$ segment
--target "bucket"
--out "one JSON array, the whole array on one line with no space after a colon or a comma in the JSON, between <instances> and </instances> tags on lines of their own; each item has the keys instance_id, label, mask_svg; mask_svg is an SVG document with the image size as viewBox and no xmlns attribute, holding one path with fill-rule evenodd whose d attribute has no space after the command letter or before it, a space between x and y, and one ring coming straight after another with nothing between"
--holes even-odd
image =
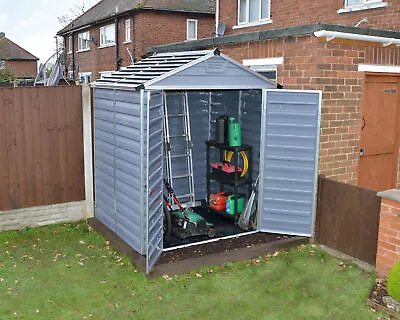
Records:
<instances>
[{"instance_id":1,"label":"bucket","mask_svg":"<svg viewBox=\"0 0 400 320\"><path fill-rule=\"evenodd\" d=\"M229 127L229 146L234 147L239 147L242 145L241 132L241 127L240 123L236 122L234 117L232 117L230 118Z\"/></svg>"}]
</instances>

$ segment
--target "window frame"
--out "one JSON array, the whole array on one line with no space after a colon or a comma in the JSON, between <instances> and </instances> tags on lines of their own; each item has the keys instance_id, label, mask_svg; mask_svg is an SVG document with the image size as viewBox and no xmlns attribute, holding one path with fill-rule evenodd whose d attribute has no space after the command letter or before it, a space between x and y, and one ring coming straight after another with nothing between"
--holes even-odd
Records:
<instances>
[{"instance_id":1,"label":"window frame","mask_svg":"<svg viewBox=\"0 0 400 320\"><path fill-rule=\"evenodd\" d=\"M72 35L69 35L68 38L68 54L71 54L73 49L72 43L73 39Z\"/></svg>"},{"instance_id":2,"label":"window frame","mask_svg":"<svg viewBox=\"0 0 400 320\"><path fill-rule=\"evenodd\" d=\"M248 59L243 60L243 65L247 66L248 67L252 70L258 73L267 72L275 72L275 82L278 86L278 65L282 65L284 61L284 57L274 57L270 58Z\"/></svg>"},{"instance_id":3,"label":"window frame","mask_svg":"<svg viewBox=\"0 0 400 320\"><path fill-rule=\"evenodd\" d=\"M0 60L0 70L5 70L6 68L5 60Z\"/></svg>"},{"instance_id":4,"label":"window frame","mask_svg":"<svg viewBox=\"0 0 400 320\"><path fill-rule=\"evenodd\" d=\"M90 31L86 31L78 34L78 45L77 52L82 52L91 50L90 49ZM83 47L82 48L82 43L85 43L85 46ZM85 37L82 36L85 35L87 36L87 40Z\"/></svg>"},{"instance_id":5,"label":"window frame","mask_svg":"<svg viewBox=\"0 0 400 320\"><path fill-rule=\"evenodd\" d=\"M254 21L250 21L250 0L238 0L237 3L238 8L237 13L237 25L238 27L242 26L253 25L262 24L266 23L271 22L271 0L256 0L259 1L258 6L258 19ZM241 7L240 5L241 1L246 1L246 8L245 21L240 21L241 12L240 11ZM266 18L262 18L262 2L264 1L268 2L268 13Z\"/></svg>"},{"instance_id":6,"label":"window frame","mask_svg":"<svg viewBox=\"0 0 400 320\"><path fill-rule=\"evenodd\" d=\"M346 8L359 7L364 6L375 3L381 3L384 1L382 0L358 0L362 3L358 4L350 5L348 3L349 0L345 0L344 3L344 8Z\"/></svg>"},{"instance_id":7,"label":"window frame","mask_svg":"<svg viewBox=\"0 0 400 320\"><path fill-rule=\"evenodd\" d=\"M102 27L101 26L99 31L100 39L100 48L108 47L113 46L115 45L115 41L116 37L115 36L115 32L116 28L115 27L115 23L113 23ZM110 28L111 26L113 30L113 41L111 42L107 42L103 43L106 38L107 32L104 33L105 38L103 40L103 35L102 33L108 29L106 28Z\"/></svg>"},{"instance_id":8,"label":"window frame","mask_svg":"<svg viewBox=\"0 0 400 320\"><path fill-rule=\"evenodd\" d=\"M186 41L198 40L198 20L196 19L187 19ZM190 23L194 23L194 34L195 32L194 38L190 38L189 35L189 27Z\"/></svg>"},{"instance_id":9,"label":"window frame","mask_svg":"<svg viewBox=\"0 0 400 320\"><path fill-rule=\"evenodd\" d=\"M336 11L338 12L336 13L341 14L353 12L367 10L386 7L388 6L388 2L384 2L383 0L361 0L361 4L348 5L348 0L344 0L343 3L343 8L342 8Z\"/></svg>"},{"instance_id":10,"label":"window frame","mask_svg":"<svg viewBox=\"0 0 400 320\"><path fill-rule=\"evenodd\" d=\"M130 43L131 41L131 19L129 18L127 19L125 19L125 42L123 43Z\"/></svg>"}]
</instances>

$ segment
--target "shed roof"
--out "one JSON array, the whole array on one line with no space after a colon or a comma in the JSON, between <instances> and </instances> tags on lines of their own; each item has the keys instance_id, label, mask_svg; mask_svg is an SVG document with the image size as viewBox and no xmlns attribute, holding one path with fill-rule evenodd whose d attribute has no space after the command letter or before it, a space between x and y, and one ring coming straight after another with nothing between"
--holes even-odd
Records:
<instances>
[{"instance_id":1,"label":"shed roof","mask_svg":"<svg viewBox=\"0 0 400 320\"><path fill-rule=\"evenodd\" d=\"M149 57L133 65L121 69L92 83L93 87L106 87L123 88L136 90L141 88L150 89L162 89L179 90L190 89L194 90L203 89L243 89L276 88L276 84L257 73L237 62L222 54L217 48L213 50L160 53L156 53Z\"/></svg>"},{"instance_id":2,"label":"shed roof","mask_svg":"<svg viewBox=\"0 0 400 320\"><path fill-rule=\"evenodd\" d=\"M99 23L110 19L116 16L135 10L156 10L182 12L206 14L214 14L214 0L136 0L102 0L73 21L57 33L61 35L90 25Z\"/></svg>"}]
</instances>

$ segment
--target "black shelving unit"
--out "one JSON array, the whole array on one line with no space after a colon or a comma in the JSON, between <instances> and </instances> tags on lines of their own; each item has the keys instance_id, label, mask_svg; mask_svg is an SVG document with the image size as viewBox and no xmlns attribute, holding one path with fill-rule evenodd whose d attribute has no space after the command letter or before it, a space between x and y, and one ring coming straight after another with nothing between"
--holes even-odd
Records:
<instances>
[{"instance_id":1,"label":"black shelving unit","mask_svg":"<svg viewBox=\"0 0 400 320\"><path fill-rule=\"evenodd\" d=\"M207 202L210 198L210 191L211 181L217 182L220 186L219 190L224 192L224 185L229 185L234 187L234 192L237 196L239 193L239 187L247 185L248 187L247 198L250 194L252 189L252 157L253 147L250 145L243 144L239 147L232 147L228 145L219 143L213 140L208 140L206 143L207 174ZM213 171L212 172L210 158L210 148L214 148L219 150L219 161L223 163L224 157L224 150L233 152L231 163L236 168L235 173L229 176ZM244 177L240 177L241 173L237 170L241 151L245 151L248 159L248 171ZM238 202L236 197L235 202L235 212L233 217L236 224L239 216L237 211L238 207ZM220 212L216 211L216 212L225 216L232 217L224 212Z\"/></svg>"}]
</instances>

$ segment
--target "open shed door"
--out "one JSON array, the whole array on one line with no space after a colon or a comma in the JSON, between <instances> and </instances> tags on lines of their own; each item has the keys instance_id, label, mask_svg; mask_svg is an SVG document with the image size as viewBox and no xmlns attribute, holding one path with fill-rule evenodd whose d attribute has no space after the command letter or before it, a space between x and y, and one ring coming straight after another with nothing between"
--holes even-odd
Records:
<instances>
[{"instance_id":1,"label":"open shed door","mask_svg":"<svg viewBox=\"0 0 400 320\"><path fill-rule=\"evenodd\" d=\"M156 262L161 255L163 250L163 94L158 90L157 92L148 92L147 97L147 114L146 118L147 127L144 128L146 140L144 153L145 161L145 194L144 209L146 213L146 273L149 273Z\"/></svg>"},{"instance_id":2,"label":"open shed door","mask_svg":"<svg viewBox=\"0 0 400 320\"><path fill-rule=\"evenodd\" d=\"M305 236L313 236L316 198L317 175L321 101L321 91L263 90L263 108L261 141L258 227L260 231L283 234Z\"/></svg>"}]
</instances>

